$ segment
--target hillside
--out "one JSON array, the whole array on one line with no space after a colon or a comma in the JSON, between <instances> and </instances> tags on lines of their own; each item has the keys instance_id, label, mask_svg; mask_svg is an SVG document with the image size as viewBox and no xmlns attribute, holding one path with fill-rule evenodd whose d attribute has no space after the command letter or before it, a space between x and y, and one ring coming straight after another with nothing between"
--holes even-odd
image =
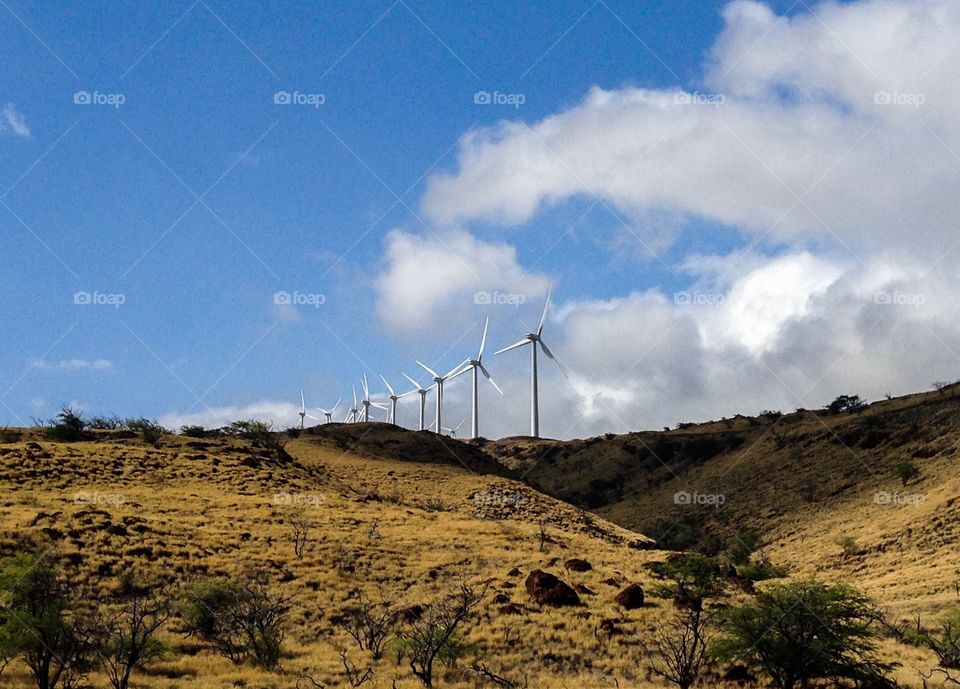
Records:
<instances>
[{"instance_id":1,"label":"hillside","mask_svg":"<svg viewBox=\"0 0 960 689\"><path fill-rule=\"evenodd\" d=\"M588 508L616 523L655 537L663 547L710 549L713 542L730 540L751 529L763 535L765 550L773 561L786 564L796 573L855 582L885 604L902 610L930 610L956 597L954 584L960 577L960 525L960 473L957 468L960 439L960 386L943 390L877 402L860 411L836 414L808 411L731 419L670 430L569 441L510 438L485 444L483 448L529 483L557 497ZM903 487L896 465L907 462L916 466L921 474ZM856 539L856 554L845 553L837 541L846 537Z\"/></svg>"}]
</instances>

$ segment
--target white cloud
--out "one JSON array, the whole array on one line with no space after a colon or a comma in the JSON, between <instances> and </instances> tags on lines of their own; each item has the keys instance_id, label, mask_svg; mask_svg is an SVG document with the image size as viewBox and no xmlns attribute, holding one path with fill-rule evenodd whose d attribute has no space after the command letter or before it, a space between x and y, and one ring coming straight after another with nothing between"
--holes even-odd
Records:
<instances>
[{"instance_id":1,"label":"white cloud","mask_svg":"<svg viewBox=\"0 0 960 689\"><path fill-rule=\"evenodd\" d=\"M271 423L278 429L288 428L299 423L300 406L291 403L268 400L263 400L249 404L240 406L225 406L209 408L196 412L184 412L172 411L161 416L158 421L164 427L178 429L184 425L199 425L209 428L218 428L238 420L257 420Z\"/></svg>"},{"instance_id":2,"label":"white cloud","mask_svg":"<svg viewBox=\"0 0 960 689\"><path fill-rule=\"evenodd\" d=\"M57 370L70 372L81 371L108 371L113 369L113 364L110 360L102 359L89 359L75 358L73 359L67 359L51 362L41 359L34 360L31 364L34 369L49 371Z\"/></svg>"},{"instance_id":3,"label":"white cloud","mask_svg":"<svg viewBox=\"0 0 960 689\"><path fill-rule=\"evenodd\" d=\"M17 111L13 103L7 103L0 112L2 116L2 120L0 120L0 132L8 127L12 129L15 134L23 138L29 138L31 133L26 123L24 116Z\"/></svg>"}]
</instances>

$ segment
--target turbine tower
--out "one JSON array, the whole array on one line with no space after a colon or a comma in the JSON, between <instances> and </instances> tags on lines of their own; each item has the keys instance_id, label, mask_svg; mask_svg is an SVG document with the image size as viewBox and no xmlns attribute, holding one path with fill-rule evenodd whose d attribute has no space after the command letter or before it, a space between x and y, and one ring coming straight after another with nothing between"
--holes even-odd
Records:
<instances>
[{"instance_id":1,"label":"turbine tower","mask_svg":"<svg viewBox=\"0 0 960 689\"><path fill-rule=\"evenodd\" d=\"M359 410L358 409L358 403L356 389L355 385L352 386L353 392L353 402L352 406L348 411L346 416L344 422L357 423Z\"/></svg>"},{"instance_id":2,"label":"turbine tower","mask_svg":"<svg viewBox=\"0 0 960 689\"><path fill-rule=\"evenodd\" d=\"M424 388L414 379L405 373L401 374L415 386L415 390L410 392L416 392L420 394L419 417L419 426L418 430L422 431L425 430L424 420L425 418L425 410L426 396L429 392L429 388Z\"/></svg>"},{"instance_id":3,"label":"turbine tower","mask_svg":"<svg viewBox=\"0 0 960 689\"><path fill-rule=\"evenodd\" d=\"M364 374L362 380L362 385L364 394L364 398L362 399L363 409L363 414L362 419L365 423L369 421L370 409L372 407L387 410L387 406L370 400L369 388L366 374Z\"/></svg>"},{"instance_id":4,"label":"turbine tower","mask_svg":"<svg viewBox=\"0 0 960 689\"><path fill-rule=\"evenodd\" d=\"M445 381L455 375L470 360L465 360L459 364L445 375L441 376L435 371L418 360L415 362L426 370L433 378L437 392L436 406L435 425L438 434L441 432L443 385Z\"/></svg>"},{"instance_id":5,"label":"turbine tower","mask_svg":"<svg viewBox=\"0 0 960 689\"><path fill-rule=\"evenodd\" d=\"M327 410L317 407L317 410L323 414L326 418L326 423L328 424L332 422L332 416L335 411L338 407L342 399L343 398L338 398L337 402L333 406L330 410Z\"/></svg>"},{"instance_id":6,"label":"turbine tower","mask_svg":"<svg viewBox=\"0 0 960 689\"><path fill-rule=\"evenodd\" d=\"M387 423L396 424L396 420L397 404L398 400L408 396L418 391L419 390L412 390L403 394L397 395L392 387L382 374L380 378L389 391L389 398L391 402L389 410L389 414L387 419Z\"/></svg>"},{"instance_id":7,"label":"turbine tower","mask_svg":"<svg viewBox=\"0 0 960 689\"><path fill-rule=\"evenodd\" d=\"M472 371L472 406L471 429L471 438L475 439L479 437L478 422L478 369L502 397L504 393L494 381L487 370L482 363L482 358L486 342L489 323L489 316L485 322L481 341L479 351L476 358L468 360L467 365L451 377L451 379L468 371Z\"/></svg>"},{"instance_id":8,"label":"turbine tower","mask_svg":"<svg viewBox=\"0 0 960 689\"><path fill-rule=\"evenodd\" d=\"M529 333L521 340L496 352L495 356L528 344L531 349L531 428L530 435L535 438L539 438L538 372L537 361L538 345L546 356L555 362L563 375L567 376L566 372L542 339L542 335L554 286L551 285L536 332Z\"/></svg>"},{"instance_id":9,"label":"turbine tower","mask_svg":"<svg viewBox=\"0 0 960 689\"><path fill-rule=\"evenodd\" d=\"M301 404L301 409L298 414L299 418L299 429L303 431L305 424L305 418L308 418L319 421L319 418L311 415L306 412L305 403L305 399L304 394L302 389L300 390Z\"/></svg>"}]
</instances>

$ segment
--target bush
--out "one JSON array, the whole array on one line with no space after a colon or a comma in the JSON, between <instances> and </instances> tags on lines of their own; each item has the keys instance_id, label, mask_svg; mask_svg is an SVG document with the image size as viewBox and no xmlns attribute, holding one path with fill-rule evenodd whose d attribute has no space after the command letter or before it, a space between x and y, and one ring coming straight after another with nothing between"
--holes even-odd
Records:
<instances>
[{"instance_id":1,"label":"bush","mask_svg":"<svg viewBox=\"0 0 960 689\"><path fill-rule=\"evenodd\" d=\"M867 403L858 395L840 395L824 409L831 414L837 414L849 412L857 412L867 408Z\"/></svg>"},{"instance_id":2,"label":"bush","mask_svg":"<svg viewBox=\"0 0 960 689\"><path fill-rule=\"evenodd\" d=\"M89 618L72 610L67 597L67 588L53 562L44 555L29 553L21 553L0 562L0 659L20 658L27 666L38 689L70 688L79 686L92 668L95 646L93 629L84 621Z\"/></svg>"},{"instance_id":3,"label":"bush","mask_svg":"<svg viewBox=\"0 0 960 689\"><path fill-rule=\"evenodd\" d=\"M114 416L105 416L99 415L91 418L87 423L87 427L91 429L102 430L118 430L124 428L124 421L120 417Z\"/></svg>"},{"instance_id":4,"label":"bush","mask_svg":"<svg viewBox=\"0 0 960 689\"><path fill-rule=\"evenodd\" d=\"M183 425L180 429L180 434L184 436L196 438L206 438L210 436L211 432L201 425Z\"/></svg>"},{"instance_id":5,"label":"bush","mask_svg":"<svg viewBox=\"0 0 960 689\"><path fill-rule=\"evenodd\" d=\"M284 627L289 609L288 599L272 594L261 577L246 576L239 583L223 579L213 579L200 582L192 586L181 609L185 624L185 631L211 642L220 654L238 664L248 661L266 670L276 669L280 660L285 633Z\"/></svg>"},{"instance_id":6,"label":"bush","mask_svg":"<svg viewBox=\"0 0 960 689\"><path fill-rule=\"evenodd\" d=\"M122 608L117 614L101 624L97 652L113 689L127 689L133 671L162 656L164 647L155 634L170 616L170 607L167 598L162 595L149 596L135 595L125 602Z\"/></svg>"},{"instance_id":7,"label":"bush","mask_svg":"<svg viewBox=\"0 0 960 689\"><path fill-rule=\"evenodd\" d=\"M64 406L55 418L48 420L49 425L45 430L46 436L51 440L62 442L75 442L84 439L86 424L80 412L75 412L70 406Z\"/></svg>"},{"instance_id":8,"label":"bush","mask_svg":"<svg viewBox=\"0 0 960 689\"><path fill-rule=\"evenodd\" d=\"M749 581L754 582L764 581L772 579L784 578L790 573L787 567L773 565L766 563L747 563L736 567L737 575Z\"/></svg>"},{"instance_id":9,"label":"bush","mask_svg":"<svg viewBox=\"0 0 960 689\"><path fill-rule=\"evenodd\" d=\"M22 436L19 432L12 430L8 428L0 428L0 443L14 443L19 441Z\"/></svg>"},{"instance_id":10,"label":"bush","mask_svg":"<svg viewBox=\"0 0 960 689\"><path fill-rule=\"evenodd\" d=\"M834 540L836 544L841 547L842 551L843 557L847 558L856 556L862 553L862 551L855 537L848 535L843 535Z\"/></svg>"},{"instance_id":11,"label":"bush","mask_svg":"<svg viewBox=\"0 0 960 689\"><path fill-rule=\"evenodd\" d=\"M658 597L671 599L684 606L699 610L706 599L723 595L726 585L720 571L719 563L715 559L691 552L666 562L654 563L648 566L654 575L665 582L653 587L652 594Z\"/></svg>"},{"instance_id":12,"label":"bush","mask_svg":"<svg viewBox=\"0 0 960 689\"><path fill-rule=\"evenodd\" d=\"M921 473L918 467L913 463L909 461L905 461L897 464L895 467L896 474L900 479L904 488L912 480L918 477Z\"/></svg>"},{"instance_id":13,"label":"bush","mask_svg":"<svg viewBox=\"0 0 960 689\"><path fill-rule=\"evenodd\" d=\"M125 425L132 431L139 433L144 441L152 445L157 445L162 436L169 433L167 429L155 422L144 418L128 419Z\"/></svg>"},{"instance_id":14,"label":"bush","mask_svg":"<svg viewBox=\"0 0 960 689\"><path fill-rule=\"evenodd\" d=\"M755 602L724 611L721 615L721 635L714 645L713 652L720 661L736 661L766 673L778 689L808 688L814 680L825 679L833 681L836 686L852 685L893 686L886 676L894 666L880 661L876 656L875 645L881 616L870 600L854 589L845 585L829 585L813 581L774 585L758 596Z\"/></svg>"}]
</instances>

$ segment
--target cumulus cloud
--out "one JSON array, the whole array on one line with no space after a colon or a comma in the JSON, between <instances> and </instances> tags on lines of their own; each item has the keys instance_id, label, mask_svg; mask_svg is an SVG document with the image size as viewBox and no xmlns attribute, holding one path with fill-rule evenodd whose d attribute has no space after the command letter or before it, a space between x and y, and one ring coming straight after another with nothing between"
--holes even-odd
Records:
<instances>
[{"instance_id":1,"label":"cumulus cloud","mask_svg":"<svg viewBox=\"0 0 960 689\"><path fill-rule=\"evenodd\" d=\"M300 406L291 403L268 400L262 400L246 405L212 407L196 412L181 412L173 411L161 416L157 421L166 428L178 429L185 425L198 425L208 428L219 428L238 420L257 420L271 423L277 428L286 428L296 425L299 421Z\"/></svg>"},{"instance_id":2,"label":"cumulus cloud","mask_svg":"<svg viewBox=\"0 0 960 689\"><path fill-rule=\"evenodd\" d=\"M424 214L449 232L447 242L395 230L387 240L385 267L377 283L379 314L394 334L410 335L434 322L449 325L478 315L467 306L475 289L545 292L546 278L522 267L511 244L481 240L464 229L479 223L521 228L545 209L578 197L598 197L642 227L651 215L695 221L690 228L729 227L742 238L738 249L718 255L688 253L676 268L690 278L685 288L632 291L602 301L585 295L556 306L548 341L572 373L568 383L550 363L542 366L544 432L568 435L643 428L770 408L822 405L841 391L875 397L925 388L934 379L956 379L960 370L960 309L954 296L960 274L951 258L958 245L960 164L960 5L944 0L873 0L820 4L790 17L779 16L761 2L737 0L724 8L725 27L707 54L702 84L664 89L592 89L579 105L534 123L515 121L472 132L461 142L455 170L431 177L421 203ZM491 370L509 395L488 408L485 435L525 433L528 377L525 356L498 357ZM455 408L468 406L465 391L452 388L446 397Z\"/></svg>"},{"instance_id":3,"label":"cumulus cloud","mask_svg":"<svg viewBox=\"0 0 960 689\"><path fill-rule=\"evenodd\" d=\"M17 111L13 103L7 103L0 112L1 119L0 120L0 133L9 127L15 134L23 138L29 138L31 133L26 123L24 116Z\"/></svg>"}]
</instances>

